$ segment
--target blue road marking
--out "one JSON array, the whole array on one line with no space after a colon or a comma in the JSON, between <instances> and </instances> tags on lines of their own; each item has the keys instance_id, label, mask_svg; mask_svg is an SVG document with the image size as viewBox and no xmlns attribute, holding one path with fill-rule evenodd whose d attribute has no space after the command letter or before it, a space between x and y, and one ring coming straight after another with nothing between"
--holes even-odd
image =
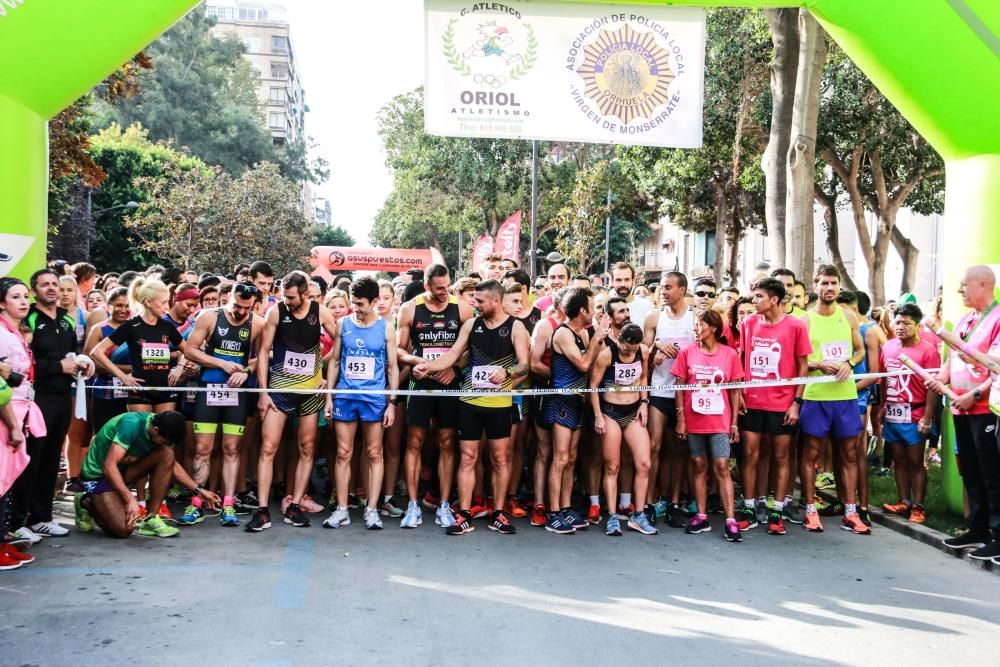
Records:
<instances>
[{"instance_id":1,"label":"blue road marking","mask_svg":"<svg viewBox=\"0 0 1000 667\"><path fill-rule=\"evenodd\" d=\"M272 606L277 609L298 609L304 607L306 595L311 574L311 565L314 557L316 538L291 539L287 547L273 595Z\"/></svg>"}]
</instances>

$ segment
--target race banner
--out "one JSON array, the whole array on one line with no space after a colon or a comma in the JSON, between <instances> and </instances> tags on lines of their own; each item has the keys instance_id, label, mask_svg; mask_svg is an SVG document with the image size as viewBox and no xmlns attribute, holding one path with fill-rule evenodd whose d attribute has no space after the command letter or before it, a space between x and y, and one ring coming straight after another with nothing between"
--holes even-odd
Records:
<instances>
[{"instance_id":1,"label":"race banner","mask_svg":"<svg viewBox=\"0 0 1000 667\"><path fill-rule=\"evenodd\" d=\"M481 234L478 238L475 243L473 250L473 263L474 271L485 277L486 267L485 259L493 252L494 243L492 238L488 234Z\"/></svg>"},{"instance_id":2,"label":"race banner","mask_svg":"<svg viewBox=\"0 0 1000 667\"><path fill-rule=\"evenodd\" d=\"M396 249L318 246L311 249L309 261L314 270L312 275L320 275L329 280L330 275L356 270L401 273L413 268L425 269L430 265L436 263L444 264L442 255L435 249Z\"/></svg>"},{"instance_id":3,"label":"race banner","mask_svg":"<svg viewBox=\"0 0 1000 667\"><path fill-rule=\"evenodd\" d=\"M550 0L499 3L458 0L425 0L425 130L443 136L508 138L692 148L702 145L703 84L706 34L704 9L668 6L573 3Z\"/></svg>"},{"instance_id":4,"label":"race banner","mask_svg":"<svg viewBox=\"0 0 1000 667\"><path fill-rule=\"evenodd\" d=\"M493 251L505 258L514 259L520 266L519 251L522 212L517 211L503 222L498 230Z\"/></svg>"}]
</instances>

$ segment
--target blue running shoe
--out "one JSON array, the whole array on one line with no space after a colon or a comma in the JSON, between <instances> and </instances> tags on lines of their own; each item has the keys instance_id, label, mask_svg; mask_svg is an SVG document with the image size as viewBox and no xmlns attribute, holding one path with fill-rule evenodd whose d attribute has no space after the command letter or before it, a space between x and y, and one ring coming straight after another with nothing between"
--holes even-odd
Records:
<instances>
[{"instance_id":1,"label":"blue running shoe","mask_svg":"<svg viewBox=\"0 0 1000 667\"><path fill-rule=\"evenodd\" d=\"M410 501L400 524L400 528L411 529L418 527L422 524L422 511L419 505L416 501Z\"/></svg>"},{"instance_id":2,"label":"blue running shoe","mask_svg":"<svg viewBox=\"0 0 1000 667\"><path fill-rule=\"evenodd\" d=\"M627 523L627 527L632 530L639 532L645 535L655 535L658 531L651 523L648 516L645 512L635 512L629 519Z\"/></svg>"},{"instance_id":3,"label":"blue running shoe","mask_svg":"<svg viewBox=\"0 0 1000 667\"><path fill-rule=\"evenodd\" d=\"M606 530L606 536L621 536L622 532L617 514L611 513L607 519Z\"/></svg>"},{"instance_id":4,"label":"blue running shoe","mask_svg":"<svg viewBox=\"0 0 1000 667\"><path fill-rule=\"evenodd\" d=\"M572 534L576 532L575 528L566 520L562 512L553 512L549 514L547 523L545 525L545 531L552 532L558 534Z\"/></svg>"},{"instance_id":5,"label":"blue running shoe","mask_svg":"<svg viewBox=\"0 0 1000 667\"><path fill-rule=\"evenodd\" d=\"M199 509L192 504L187 506L183 515L177 519L177 522L184 525L194 525L203 521L204 517Z\"/></svg>"},{"instance_id":6,"label":"blue running shoe","mask_svg":"<svg viewBox=\"0 0 1000 667\"><path fill-rule=\"evenodd\" d=\"M564 521L570 525L576 530L585 530L589 525L589 521L585 518L581 517L573 508L568 508L562 511Z\"/></svg>"},{"instance_id":7,"label":"blue running shoe","mask_svg":"<svg viewBox=\"0 0 1000 667\"><path fill-rule=\"evenodd\" d=\"M222 513L220 517L221 525L227 527L235 527L239 526L240 522L234 507L229 505L223 507Z\"/></svg>"},{"instance_id":8,"label":"blue running shoe","mask_svg":"<svg viewBox=\"0 0 1000 667\"><path fill-rule=\"evenodd\" d=\"M668 501L662 497L653 504L656 519L661 520L668 515L670 505Z\"/></svg>"},{"instance_id":9,"label":"blue running shoe","mask_svg":"<svg viewBox=\"0 0 1000 667\"><path fill-rule=\"evenodd\" d=\"M456 520L453 511L452 511L448 502L444 500L437 508L435 514L435 523L446 529L456 524Z\"/></svg>"}]
</instances>

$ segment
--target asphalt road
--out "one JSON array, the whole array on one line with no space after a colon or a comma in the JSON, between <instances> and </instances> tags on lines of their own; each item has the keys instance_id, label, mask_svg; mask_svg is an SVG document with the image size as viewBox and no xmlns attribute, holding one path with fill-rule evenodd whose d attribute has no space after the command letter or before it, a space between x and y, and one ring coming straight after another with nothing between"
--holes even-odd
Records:
<instances>
[{"instance_id":1,"label":"asphalt road","mask_svg":"<svg viewBox=\"0 0 1000 667\"><path fill-rule=\"evenodd\" d=\"M610 665L629 664L850 665L979 664L995 653L1000 632L1000 578L883 528L868 538L847 534L830 521L825 534L812 535L795 526L781 539L755 528L741 545L725 543L717 516L713 533L690 536L674 528L651 538L632 533L613 539L594 529L573 536L555 536L517 520L517 536L500 536L478 521L476 532L459 538L446 537L427 512L422 528L404 532L391 520L381 532L367 532L357 512L351 526L336 531L320 529L320 514L311 528L295 529L281 523L259 535L223 528L210 519L170 540L137 537L117 542L98 533L49 538L34 548L36 563L0 575L0 665L369 665Z\"/></svg>"}]
</instances>

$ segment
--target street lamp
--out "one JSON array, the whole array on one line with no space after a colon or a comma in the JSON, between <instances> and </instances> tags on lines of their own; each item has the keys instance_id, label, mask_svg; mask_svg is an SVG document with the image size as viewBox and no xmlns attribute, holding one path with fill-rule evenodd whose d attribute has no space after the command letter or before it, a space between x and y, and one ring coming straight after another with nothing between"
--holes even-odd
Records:
<instances>
[{"instance_id":1,"label":"street lamp","mask_svg":"<svg viewBox=\"0 0 1000 667\"><path fill-rule=\"evenodd\" d=\"M87 234L85 250L86 250L84 257L89 260L90 256L90 242L92 238L96 238L96 232L95 219L106 213L116 210L123 209L134 210L138 208L139 204L134 201L130 201L125 204L113 206L95 211L92 208L92 190L88 189L87 194Z\"/></svg>"},{"instance_id":2,"label":"street lamp","mask_svg":"<svg viewBox=\"0 0 1000 667\"><path fill-rule=\"evenodd\" d=\"M131 210L136 210L140 205L134 201L130 201L122 205L118 205L96 211L90 211L90 198L88 193L88 215L92 221L94 217L98 217L103 214L115 210L125 208Z\"/></svg>"}]
</instances>

